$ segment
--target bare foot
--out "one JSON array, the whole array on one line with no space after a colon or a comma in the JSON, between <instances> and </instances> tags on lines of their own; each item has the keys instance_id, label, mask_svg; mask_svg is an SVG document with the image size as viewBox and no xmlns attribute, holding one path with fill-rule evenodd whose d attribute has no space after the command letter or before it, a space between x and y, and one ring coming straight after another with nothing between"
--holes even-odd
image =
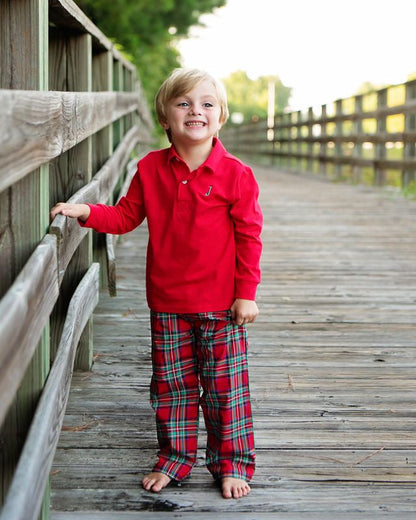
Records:
<instances>
[{"instance_id":1,"label":"bare foot","mask_svg":"<svg viewBox=\"0 0 416 520\"><path fill-rule=\"evenodd\" d=\"M224 498L232 498L236 499L241 498L249 494L251 490L250 486L243 480L235 478L230 477L226 477L222 479L222 493Z\"/></svg>"},{"instance_id":2,"label":"bare foot","mask_svg":"<svg viewBox=\"0 0 416 520\"><path fill-rule=\"evenodd\" d=\"M145 490L154 492L158 493L170 483L172 479L163 473L159 472L152 472L145 476L142 481L142 485Z\"/></svg>"}]
</instances>

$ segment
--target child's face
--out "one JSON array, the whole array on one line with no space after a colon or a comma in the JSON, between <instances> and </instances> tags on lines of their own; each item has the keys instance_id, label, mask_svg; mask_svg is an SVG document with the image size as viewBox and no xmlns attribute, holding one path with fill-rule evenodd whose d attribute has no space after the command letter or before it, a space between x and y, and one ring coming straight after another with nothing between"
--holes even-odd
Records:
<instances>
[{"instance_id":1,"label":"child's face","mask_svg":"<svg viewBox=\"0 0 416 520\"><path fill-rule=\"evenodd\" d=\"M203 143L208 141L212 141L212 137L218 132L221 127L220 118L221 110L215 87L210 81L203 81L190 91L182 96L170 100L166 108L166 121L162 123L162 127L166 130L170 129L173 144L191 145Z\"/></svg>"}]
</instances>

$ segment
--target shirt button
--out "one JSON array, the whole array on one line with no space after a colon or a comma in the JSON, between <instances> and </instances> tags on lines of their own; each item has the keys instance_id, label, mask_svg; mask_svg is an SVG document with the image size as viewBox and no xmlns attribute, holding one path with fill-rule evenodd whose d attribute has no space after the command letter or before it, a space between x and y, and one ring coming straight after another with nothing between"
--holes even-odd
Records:
<instances>
[{"instance_id":1,"label":"shirt button","mask_svg":"<svg viewBox=\"0 0 416 520\"><path fill-rule=\"evenodd\" d=\"M185 185L189 182L187 180L183 180L182 183L183 184Z\"/></svg>"}]
</instances>

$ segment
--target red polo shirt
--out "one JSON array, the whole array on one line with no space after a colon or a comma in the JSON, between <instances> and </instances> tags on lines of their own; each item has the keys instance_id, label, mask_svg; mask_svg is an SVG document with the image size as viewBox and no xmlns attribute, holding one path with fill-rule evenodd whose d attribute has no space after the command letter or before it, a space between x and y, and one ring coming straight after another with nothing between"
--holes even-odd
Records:
<instances>
[{"instance_id":1,"label":"red polo shirt","mask_svg":"<svg viewBox=\"0 0 416 520\"><path fill-rule=\"evenodd\" d=\"M258 202L258 186L251 169L226 151L221 142L214 138L212 153L197 170L191 172L186 164L178 155L174 147L152 152L139 161L138 168L125 197L121 198L116 206L90 205L91 213L85 224L99 232L121 234L131 231L147 217L149 232L149 239L147 252L146 283L148 306L156 312L189 313L228 310L236 298L254 300L257 286L260 281L260 268L262 215Z\"/></svg>"}]
</instances>

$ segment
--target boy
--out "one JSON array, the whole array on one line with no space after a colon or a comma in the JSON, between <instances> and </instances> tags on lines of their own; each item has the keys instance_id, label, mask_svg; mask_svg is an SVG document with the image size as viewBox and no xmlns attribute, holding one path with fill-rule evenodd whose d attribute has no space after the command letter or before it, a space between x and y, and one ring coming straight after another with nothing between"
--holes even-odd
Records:
<instances>
[{"instance_id":1,"label":"boy","mask_svg":"<svg viewBox=\"0 0 416 520\"><path fill-rule=\"evenodd\" d=\"M80 223L101 232L120 234L133 230L147 217L149 232L146 273L147 298L151 313L153 375L150 389L152 406L155 410L159 446L158 459L151 473L143 478L142 485L148 491L159 492L173 479L179 482L188 476L196 460L199 408L201 404L207 430L206 464L215 479L219 480L224 498L241 498L250 492L249 482L253 474L255 456L248 380L246 331L244 325L255 320L259 311L254 298L260 278L260 268L262 215L258 203L258 187L250 168L228 153L215 136L228 118L226 95L221 84L205 72L194 69L176 69L162 85L156 97L156 114L171 143L171 148L151 152L141 160L126 196L115 206L59 203L51 211L52 219L58 213L79 219Z\"/></svg>"}]
</instances>

